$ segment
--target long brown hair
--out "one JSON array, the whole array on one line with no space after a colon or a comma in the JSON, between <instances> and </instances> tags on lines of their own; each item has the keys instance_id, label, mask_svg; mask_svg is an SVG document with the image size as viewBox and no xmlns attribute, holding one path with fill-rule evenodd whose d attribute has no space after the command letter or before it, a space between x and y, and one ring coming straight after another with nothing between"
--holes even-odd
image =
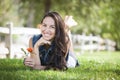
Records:
<instances>
[{"instance_id":1,"label":"long brown hair","mask_svg":"<svg viewBox=\"0 0 120 80\"><path fill-rule=\"evenodd\" d=\"M69 41L66 41L66 35L67 35L65 31L65 25L64 21L60 15L56 12L48 12L43 18L41 22L42 23L45 17L50 17L54 19L55 23L55 27L56 31L55 32L55 36L53 42L54 40L54 46L55 44L54 49L52 52L54 52L51 54L53 54L49 62L50 63L47 67L47 69L53 68L51 69L65 70L67 69L66 62L65 58L67 54L67 42Z\"/></svg>"}]
</instances>

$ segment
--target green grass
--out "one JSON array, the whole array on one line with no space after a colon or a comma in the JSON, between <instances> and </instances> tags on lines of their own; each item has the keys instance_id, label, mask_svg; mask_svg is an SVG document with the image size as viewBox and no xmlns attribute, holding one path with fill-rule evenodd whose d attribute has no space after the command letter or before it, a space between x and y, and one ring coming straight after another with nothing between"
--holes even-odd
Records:
<instances>
[{"instance_id":1,"label":"green grass","mask_svg":"<svg viewBox=\"0 0 120 80\"><path fill-rule=\"evenodd\" d=\"M120 80L120 52L114 52L110 53L106 52L96 52L92 54L88 53L80 54L78 57L80 64L80 66L75 68L71 68L66 71L54 71L50 70L46 71L32 70L30 68L26 67L22 64L22 60L14 59L0 59L0 80Z\"/></svg>"}]
</instances>

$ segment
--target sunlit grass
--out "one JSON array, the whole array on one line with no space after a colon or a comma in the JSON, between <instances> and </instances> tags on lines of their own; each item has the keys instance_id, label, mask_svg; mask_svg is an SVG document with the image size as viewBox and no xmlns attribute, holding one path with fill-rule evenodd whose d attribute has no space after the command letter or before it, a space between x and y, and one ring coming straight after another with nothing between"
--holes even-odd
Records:
<instances>
[{"instance_id":1,"label":"sunlit grass","mask_svg":"<svg viewBox=\"0 0 120 80\"><path fill-rule=\"evenodd\" d=\"M22 58L21 60L15 59L0 59L0 80L120 80L120 57L119 59L120 52L110 52L112 53L104 52L96 52L91 54L89 53L79 54L78 58L80 63L80 66L75 68L68 69L67 71L51 71L53 70L43 71L33 70L29 68L24 66L22 63Z\"/></svg>"}]
</instances>

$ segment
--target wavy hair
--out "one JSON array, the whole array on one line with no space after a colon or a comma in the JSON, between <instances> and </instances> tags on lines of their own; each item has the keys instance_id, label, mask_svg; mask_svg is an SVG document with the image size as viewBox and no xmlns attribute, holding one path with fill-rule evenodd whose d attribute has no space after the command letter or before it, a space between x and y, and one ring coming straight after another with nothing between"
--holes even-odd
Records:
<instances>
[{"instance_id":1,"label":"wavy hair","mask_svg":"<svg viewBox=\"0 0 120 80\"><path fill-rule=\"evenodd\" d=\"M57 70L66 70L67 69L66 62L65 57L66 59L67 51L67 44L68 40L67 42L68 39L66 39L66 35L67 35L65 31L65 25L64 21L60 15L56 12L50 12L46 13L41 22L42 23L46 16L47 17L51 17L55 22L55 36L53 41L54 43L54 50L52 51L53 53L51 54L53 54L49 62L49 64L46 69L52 69L50 68Z\"/></svg>"}]
</instances>

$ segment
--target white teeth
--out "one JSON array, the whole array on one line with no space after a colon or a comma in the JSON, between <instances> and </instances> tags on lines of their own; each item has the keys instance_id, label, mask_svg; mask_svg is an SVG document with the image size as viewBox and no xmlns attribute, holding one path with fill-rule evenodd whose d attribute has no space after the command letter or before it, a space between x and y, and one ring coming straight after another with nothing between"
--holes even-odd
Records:
<instances>
[{"instance_id":1,"label":"white teeth","mask_svg":"<svg viewBox=\"0 0 120 80\"><path fill-rule=\"evenodd\" d=\"M46 36L51 36L48 34L43 34Z\"/></svg>"}]
</instances>

